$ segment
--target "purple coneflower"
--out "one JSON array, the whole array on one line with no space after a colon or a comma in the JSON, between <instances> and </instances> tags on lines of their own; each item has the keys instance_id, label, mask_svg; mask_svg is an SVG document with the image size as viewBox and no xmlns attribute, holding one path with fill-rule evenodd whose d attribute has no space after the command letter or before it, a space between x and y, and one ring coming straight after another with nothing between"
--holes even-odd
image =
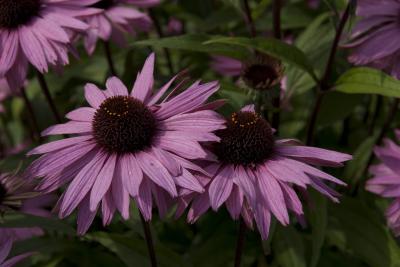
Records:
<instances>
[{"instance_id":1,"label":"purple coneflower","mask_svg":"<svg viewBox=\"0 0 400 267\"><path fill-rule=\"evenodd\" d=\"M8 256L12 248L13 243L15 239L14 238L15 231L11 231L7 229L0 229L0 266L3 267L11 267L23 260L32 255L32 253L30 252L26 253L7 259Z\"/></svg>"},{"instance_id":2,"label":"purple coneflower","mask_svg":"<svg viewBox=\"0 0 400 267\"><path fill-rule=\"evenodd\" d=\"M10 211L17 210L22 210L24 206L25 201L39 196L40 194L34 190L35 184L31 182L27 182L27 180L21 177L16 175L4 174L0 174L0 214Z\"/></svg>"},{"instance_id":3,"label":"purple coneflower","mask_svg":"<svg viewBox=\"0 0 400 267\"><path fill-rule=\"evenodd\" d=\"M250 88L261 91L267 90L280 83L283 77L283 66L280 61L267 55L258 54L246 62L242 62L235 59L223 56L214 56L211 66L215 71L223 75L234 77L240 76L242 81Z\"/></svg>"},{"instance_id":4,"label":"purple coneflower","mask_svg":"<svg viewBox=\"0 0 400 267\"><path fill-rule=\"evenodd\" d=\"M400 236L400 176L399 172L400 154L400 147L392 141L385 138L383 147L376 147L374 150L376 157L381 160L381 163L370 167L369 171L374 177L367 182L366 189L369 191L387 198L394 199L392 203L388 208L386 212L389 227L391 228L396 236ZM400 130L396 130L397 139L400 140Z\"/></svg>"},{"instance_id":5,"label":"purple coneflower","mask_svg":"<svg viewBox=\"0 0 400 267\"><path fill-rule=\"evenodd\" d=\"M283 67L275 60L268 61L262 60L253 60L247 63L244 63L236 59L224 56L213 56L212 61L210 65L212 69L220 75L236 78L241 76L241 80L250 87L256 90L260 90L262 91L270 88L280 82L280 88L281 108L286 109L291 109L290 99L291 97L291 92L288 92L287 83L287 77L283 76ZM240 86L240 79L238 83Z\"/></svg>"},{"instance_id":6,"label":"purple coneflower","mask_svg":"<svg viewBox=\"0 0 400 267\"><path fill-rule=\"evenodd\" d=\"M54 202L56 198L52 195L38 195L38 193L33 192L34 184L18 176L14 175L2 174L4 175L0 175L0 212L1 214L12 211L44 217L49 217L50 213L46 208L50 207ZM14 242L31 238L37 236L43 235L43 230L37 227L25 228L12 228L2 227L0 223L0 266L5 267L9 266L10 267L33 254L31 253L25 253L7 260L6 259L11 249Z\"/></svg>"},{"instance_id":7,"label":"purple coneflower","mask_svg":"<svg viewBox=\"0 0 400 267\"><path fill-rule=\"evenodd\" d=\"M42 73L47 72L50 66L58 67L68 64L68 52L71 48L71 39L72 33L87 30L89 26L75 18L78 16L84 16L96 13L98 10L84 7L96 1L94 0L17 0L1 0L0 5L0 76L5 76L7 79L11 88L19 89L25 80L28 69L28 63L31 63L36 69Z\"/></svg>"},{"instance_id":8,"label":"purple coneflower","mask_svg":"<svg viewBox=\"0 0 400 267\"><path fill-rule=\"evenodd\" d=\"M233 218L237 219L241 216L249 226L254 218L263 239L267 239L272 215L276 217L278 221L284 225L289 224L289 210L293 211L296 216L303 216L302 205L294 188L304 189L311 187L338 203L338 193L324 183L324 181L340 185L346 185L342 181L310 165L340 167L343 162L352 159L350 155L313 147L303 146L294 140L274 140L273 131L268 122L254 111L254 106L245 106L240 112L233 113L230 119L226 121L226 128L217 132L217 136L222 140L213 145L212 150L218 158L219 163L210 163L206 169L208 173L212 174L212 179L207 188L208 194L193 194L180 201L182 205L189 205L187 201L192 201L189 221L193 222L210 206L215 210L219 209L224 203Z\"/></svg>"},{"instance_id":9,"label":"purple coneflower","mask_svg":"<svg viewBox=\"0 0 400 267\"><path fill-rule=\"evenodd\" d=\"M363 17L357 23L353 29L351 37L352 41L344 47L352 48L352 52L349 57L349 61L357 65L366 65L378 68L386 71L395 77L400 78L400 43L398 38L400 31L398 26L399 22L400 2L396 0L367 0L362 1L358 1L356 15Z\"/></svg>"},{"instance_id":10,"label":"purple coneflower","mask_svg":"<svg viewBox=\"0 0 400 267\"><path fill-rule=\"evenodd\" d=\"M148 31L150 28L152 23L150 18L146 14L139 11L130 4L140 7L150 7L159 4L159 0L101 0L91 5L91 6L100 10L101 12L85 18L85 21L91 26L90 30L86 33L84 41L85 47L88 53L91 54L95 51L96 45L99 38L104 41L108 41L110 40L121 46L126 45L125 34L128 33L135 36L137 31Z\"/></svg>"},{"instance_id":11,"label":"purple coneflower","mask_svg":"<svg viewBox=\"0 0 400 267\"><path fill-rule=\"evenodd\" d=\"M219 89L217 81L204 84L196 82L185 91L179 94L175 91L160 101L173 82L174 78L153 95L152 89L153 85L154 53L147 60L134 85L131 94L118 78L112 77L106 83L107 90L103 91L92 84L85 85L85 96L90 106L71 111L66 117L71 120L67 123L56 125L44 131L43 135L76 134L76 136L62 140L49 143L36 148L29 154L44 154L28 168L28 175L35 177L44 177L37 189L48 192L52 191L67 183L71 183L59 201L59 215L62 219L72 213L78 207L78 233L86 233L100 205L102 211L104 224L109 224L116 209L125 219L129 217L129 194L134 198L145 220L151 220L152 214L153 198L161 214L165 214L171 198L178 195L177 187L203 192L203 188L188 170L200 168L189 161L196 159L205 159L210 157L199 143L220 140L213 132L224 127L224 120L211 109L218 106L220 102L205 104L208 98Z\"/></svg>"}]
</instances>

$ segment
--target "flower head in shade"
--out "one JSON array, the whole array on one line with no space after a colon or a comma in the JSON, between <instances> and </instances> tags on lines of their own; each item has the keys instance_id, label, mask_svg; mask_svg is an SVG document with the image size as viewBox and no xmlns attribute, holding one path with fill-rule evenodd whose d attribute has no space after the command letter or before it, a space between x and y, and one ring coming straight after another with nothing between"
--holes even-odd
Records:
<instances>
[{"instance_id":1,"label":"flower head in shade","mask_svg":"<svg viewBox=\"0 0 400 267\"><path fill-rule=\"evenodd\" d=\"M334 183L340 185L346 185L343 182L311 165L322 166L341 167L343 162L351 159L350 155L313 147L303 146L293 140L275 140L272 129L266 120L256 113L253 106L247 106L239 112L235 113L226 121L226 128L216 132L221 141L214 143L212 150L218 158L218 163L209 163L205 170L212 175L211 180L201 179L207 186L207 194L193 194L185 199L181 200L181 206L191 201L191 208L188 221L193 221L211 206L215 211L225 204L232 217L236 219L242 216L249 226L254 219L263 239L267 239L272 214L283 225L289 224L289 210L298 216L303 215L302 205L294 188L306 189L312 187L334 201L338 203L338 194L324 182Z\"/></svg>"},{"instance_id":2,"label":"flower head in shade","mask_svg":"<svg viewBox=\"0 0 400 267\"><path fill-rule=\"evenodd\" d=\"M2 227L0 223L0 266L4 267L11 266L33 254L29 252L22 254L6 260L14 242L28 239L37 236L43 235L43 230L37 227L25 228L12 228ZM24 200L21 207L18 211L20 212L37 216L48 217L50 216L50 212L46 208L50 207L54 203L55 197L52 195L44 195Z\"/></svg>"},{"instance_id":3,"label":"flower head in shade","mask_svg":"<svg viewBox=\"0 0 400 267\"><path fill-rule=\"evenodd\" d=\"M199 169L191 161L197 159L207 159L211 156L199 145L203 142L217 141L220 139L212 132L224 128L224 120L211 109L219 106L220 102L205 104L208 98L219 89L217 81L203 84L196 82L185 91L178 94L175 90L165 98L161 100L173 82L174 78L158 91L152 92L153 83L154 53L147 60L134 85L131 94L118 78L112 77L106 83L107 90L104 91L89 83L85 88L85 96L91 107L80 108L67 114L69 122L51 127L45 131L43 135L72 134L77 136L46 144L36 148L29 154L44 154L28 168L28 175L43 178L37 189L44 191L52 191L69 182L69 185L58 204L60 218L66 217L78 207L78 231L83 234L90 225L99 207L102 211L104 224L108 224L117 209L125 219L129 217L129 195L133 196L145 220L150 220L152 216L153 198L160 213L165 214L172 197L176 197L180 188L203 192L203 188L190 173L189 169Z\"/></svg>"},{"instance_id":4,"label":"flower head in shade","mask_svg":"<svg viewBox=\"0 0 400 267\"><path fill-rule=\"evenodd\" d=\"M221 75L236 78L241 76L241 80L238 81L238 85L242 80L249 87L260 91L267 90L276 85L280 82L280 88L281 108L286 109L291 109L290 99L292 93L288 91L287 82L287 77L283 75L283 67L280 62L275 59L270 57L270 61L266 60L266 57L262 58L255 58L246 63L240 61L236 59L224 56L213 56L210 66L216 72ZM266 64L262 64L262 62L267 62Z\"/></svg>"},{"instance_id":5,"label":"flower head in shade","mask_svg":"<svg viewBox=\"0 0 400 267\"><path fill-rule=\"evenodd\" d=\"M12 258L8 259L7 258L10 253L12 246L15 241L22 240L35 236L42 234L33 230L27 229L5 228L0 228L0 266L5 267L11 267L23 260L32 255L30 252L19 255Z\"/></svg>"},{"instance_id":6,"label":"flower head in shade","mask_svg":"<svg viewBox=\"0 0 400 267\"><path fill-rule=\"evenodd\" d=\"M242 81L250 88L261 91L267 90L278 84L282 81L284 73L284 69L281 61L265 54L258 54L246 62L242 62L236 59L223 56L214 56L211 66L217 73L227 76L236 77L240 76Z\"/></svg>"},{"instance_id":7,"label":"flower head in shade","mask_svg":"<svg viewBox=\"0 0 400 267\"><path fill-rule=\"evenodd\" d=\"M358 1L356 13L361 18L352 30L351 43L344 46L353 49L349 57L349 61L357 65L366 65L381 69L386 71L395 77L400 78L400 35L399 22L400 2L396 0L371 0L367 1Z\"/></svg>"},{"instance_id":8,"label":"flower head in shade","mask_svg":"<svg viewBox=\"0 0 400 267\"><path fill-rule=\"evenodd\" d=\"M150 18L146 14L139 11L134 7L150 7L159 4L159 0L101 0L91 6L98 9L102 12L85 18L85 20L91 27L85 36L84 42L86 50L91 55L94 51L99 38L104 41L108 41L110 40L121 46L126 45L125 34L136 35L136 32L141 31L148 31L151 27L152 23Z\"/></svg>"},{"instance_id":9,"label":"flower head in shade","mask_svg":"<svg viewBox=\"0 0 400 267\"><path fill-rule=\"evenodd\" d=\"M49 66L62 66L68 64L68 53L71 48L71 39L72 33L88 30L88 25L77 19L76 16L85 16L98 12L98 10L84 7L94 2L94 0L83 0L79 1L73 0L1 0L0 5L0 76L5 76L7 79L11 88L19 88L25 80L28 68L28 63L32 64L37 70L43 73L48 71Z\"/></svg>"},{"instance_id":10,"label":"flower head in shade","mask_svg":"<svg viewBox=\"0 0 400 267\"><path fill-rule=\"evenodd\" d=\"M35 185L33 182L29 182L25 179L21 177L16 175L6 174L0 174L0 214L13 210L22 210L24 206L24 202L35 197L39 196L39 193L34 191Z\"/></svg>"},{"instance_id":11,"label":"flower head in shade","mask_svg":"<svg viewBox=\"0 0 400 267\"><path fill-rule=\"evenodd\" d=\"M368 181L366 185L367 190L383 197L393 199L393 201L386 211L386 215L389 227L391 228L396 236L400 236L400 173L399 175L400 167L400 146L388 139L385 139L383 147L376 147L373 151L379 160L380 158L381 163L370 167L369 171L374 177ZM400 140L400 130L396 130L397 139Z\"/></svg>"}]
</instances>

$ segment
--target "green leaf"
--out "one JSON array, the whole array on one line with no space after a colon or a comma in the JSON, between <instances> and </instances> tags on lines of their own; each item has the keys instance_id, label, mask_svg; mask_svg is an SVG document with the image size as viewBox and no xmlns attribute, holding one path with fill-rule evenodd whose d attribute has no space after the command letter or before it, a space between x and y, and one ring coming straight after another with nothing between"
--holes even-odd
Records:
<instances>
[{"instance_id":1,"label":"green leaf","mask_svg":"<svg viewBox=\"0 0 400 267\"><path fill-rule=\"evenodd\" d=\"M128 266L136 267L137 266L150 266L150 262L148 256L147 247L145 242L146 241L132 234L126 234L122 235L116 234L111 234L102 232L98 232L84 236L90 240L96 241L98 242L111 251L118 255L119 258ZM158 263L159 261L160 266L174 266L178 267L180 266L184 266L181 256L175 253L161 244L156 243L155 247Z\"/></svg>"},{"instance_id":2,"label":"green leaf","mask_svg":"<svg viewBox=\"0 0 400 267\"><path fill-rule=\"evenodd\" d=\"M399 252L395 241L388 231L384 222L376 212L369 206L357 199L347 198L342 198L340 205L332 204L330 211L339 222L339 228L345 233L345 242L346 248L352 252L357 257L368 263L368 266L374 267L389 266L397 266L399 257Z\"/></svg>"},{"instance_id":3,"label":"green leaf","mask_svg":"<svg viewBox=\"0 0 400 267\"><path fill-rule=\"evenodd\" d=\"M50 231L57 231L58 233L62 233L66 234L75 235L76 231L70 226L63 221L58 219L53 218L37 217L32 215L22 214L9 214L4 216L3 220L0 224L1 227L23 228L28 227L39 227L45 230Z\"/></svg>"},{"instance_id":4,"label":"green leaf","mask_svg":"<svg viewBox=\"0 0 400 267\"><path fill-rule=\"evenodd\" d=\"M325 97L322 102L320 111L318 117L318 125L329 125L338 121L340 121L347 117L363 100L363 96L359 95L349 95L339 92L333 91L328 93Z\"/></svg>"},{"instance_id":5,"label":"green leaf","mask_svg":"<svg viewBox=\"0 0 400 267\"><path fill-rule=\"evenodd\" d=\"M376 142L376 136L372 136L365 139L358 147L353 154L353 158L346 166L344 174L344 177L347 178L346 180L353 184L356 184L364 173L365 168L372 152L372 149Z\"/></svg>"},{"instance_id":6,"label":"green leaf","mask_svg":"<svg viewBox=\"0 0 400 267\"><path fill-rule=\"evenodd\" d=\"M90 234L84 237L89 240L93 240L98 242L108 249L116 254L128 267L143 266L149 266L150 263L146 256L142 254L135 250L133 250L126 246L115 240L114 235L101 232ZM143 245L141 240L135 240L138 238L131 238L132 242L138 242L138 245Z\"/></svg>"},{"instance_id":7,"label":"green leaf","mask_svg":"<svg viewBox=\"0 0 400 267\"><path fill-rule=\"evenodd\" d=\"M388 75L381 71L375 69L365 67L353 68L348 71L341 76L337 81L334 88L338 91L351 94L377 94L385 96L394 97L400 97L400 81Z\"/></svg>"},{"instance_id":8,"label":"green leaf","mask_svg":"<svg viewBox=\"0 0 400 267\"><path fill-rule=\"evenodd\" d=\"M239 49L235 46L228 44L204 44L207 42L217 38L220 40L221 36L211 36L203 34L190 34L173 37L169 37L158 39L150 39L133 43L134 46L150 46L160 48L166 48L176 50L183 50L195 52L200 52L212 54L223 55L243 60L248 58L250 54L249 50L243 49Z\"/></svg>"},{"instance_id":9,"label":"green leaf","mask_svg":"<svg viewBox=\"0 0 400 267\"><path fill-rule=\"evenodd\" d=\"M284 267L307 267L304 252L304 243L300 235L292 226L284 227L278 226L274 236L273 243L274 255L276 255L276 260L279 266Z\"/></svg>"},{"instance_id":10,"label":"green leaf","mask_svg":"<svg viewBox=\"0 0 400 267\"><path fill-rule=\"evenodd\" d=\"M276 57L289 64L292 64L305 71L315 80L317 81L318 79L315 74L312 64L309 61L307 57L301 50L294 46L272 38L267 38L259 37L255 38L235 37L224 37L226 38L213 39L205 43L208 44L218 44L235 45L241 47L245 47L250 49L254 49L260 52Z\"/></svg>"}]
</instances>

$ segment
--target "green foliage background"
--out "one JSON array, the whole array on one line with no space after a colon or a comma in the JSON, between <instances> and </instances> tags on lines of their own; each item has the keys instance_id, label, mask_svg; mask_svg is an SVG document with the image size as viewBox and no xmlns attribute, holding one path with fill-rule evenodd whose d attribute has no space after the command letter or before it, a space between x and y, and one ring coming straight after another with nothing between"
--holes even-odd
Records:
<instances>
[{"instance_id":1,"label":"green foliage background","mask_svg":"<svg viewBox=\"0 0 400 267\"><path fill-rule=\"evenodd\" d=\"M400 82L377 70L351 67L346 60L347 51L339 50L331 81L332 89L324 99L318 118L314 145L354 154L354 159L346 167L333 173L348 183L348 188L337 188L344 195L340 204L334 204L312 191L309 205L305 204L307 224L304 228L295 223L285 228L273 221L269 241L262 242L257 232L247 232L243 266L271 267L363 267L400 267L400 251L398 243L386 226L384 212L388 202L365 191L364 184L367 177L365 170L372 149L394 97L400 97ZM159 39L154 32L131 40L127 48L112 47L117 70L127 85L132 85L137 72L152 49L157 53L156 85L161 85L171 77L163 49L167 48L171 54L175 73L186 68L193 79L220 80L222 86L219 96L228 100L221 113L226 114L254 101L254 95L236 85L234 80L216 75L209 67L210 55L225 55L246 60L250 48L281 58L285 64L291 108L282 110L280 136L305 140L307 123L315 98L315 82L324 70L340 13L347 2L326 0L318 10L309 9L304 1L287 0L282 13L282 27L295 41L290 45L266 37L272 26L271 0L250 1L260 38L250 39L243 17L240 0L215 1L211 0L163 1L154 11L164 29L170 16L184 21L184 35ZM146 244L136 207L132 207L132 216L128 222L117 216L110 227L104 229L97 218L88 234L82 237L75 236L75 216L63 221L13 214L4 216L3 227L22 227L41 226L46 232L45 236L17 243L12 251L14 255L27 251L38 251L35 255L20 265L41 267L86 266L149 266ZM152 227L160 266L224 267L233 265L238 223L231 220L226 211L222 209L217 213L209 212L194 225L186 224L184 218L175 221L173 214L163 221L154 216ZM51 72L46 77L58 107L63 114L84 104L83 87L87 81L102 85L110 73L100 43L95 55L89 58L81 48L81 59L72 61L61 77ZM7 116L2 117L2 126L7 128L13 146L27 141L27 114L21 99L15 98L6 102ZM55 123L33 75L29 78L28 93L40 120L40 128L44 129ZM23 152L0 161L0 170L13 171L24 168L30 161ZM349 23L344 30L347 34L353 24ZM391 127L397 127L398 116Z\"/></svg>"}]
</instances>

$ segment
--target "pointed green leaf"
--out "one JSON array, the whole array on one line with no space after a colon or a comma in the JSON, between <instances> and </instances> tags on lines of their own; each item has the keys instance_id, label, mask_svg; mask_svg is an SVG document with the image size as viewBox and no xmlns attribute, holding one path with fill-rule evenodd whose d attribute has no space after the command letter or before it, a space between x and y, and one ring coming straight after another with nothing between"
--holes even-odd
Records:
<instances>
[{"instance_id":1,"label":"pointed green leaf","mask_svg":"<svg viewBox=\"0 0 400 267\"><path fill-rule=\"evenodd\" d=\"M353 68L348 71L341 76L337 81L334 88L338 91L351 94L377 94L385 96L394 97L400 97L400 81L388 75L381 71L375 69L364 67L357 68Z\"/></svg>"}]
</instances>

